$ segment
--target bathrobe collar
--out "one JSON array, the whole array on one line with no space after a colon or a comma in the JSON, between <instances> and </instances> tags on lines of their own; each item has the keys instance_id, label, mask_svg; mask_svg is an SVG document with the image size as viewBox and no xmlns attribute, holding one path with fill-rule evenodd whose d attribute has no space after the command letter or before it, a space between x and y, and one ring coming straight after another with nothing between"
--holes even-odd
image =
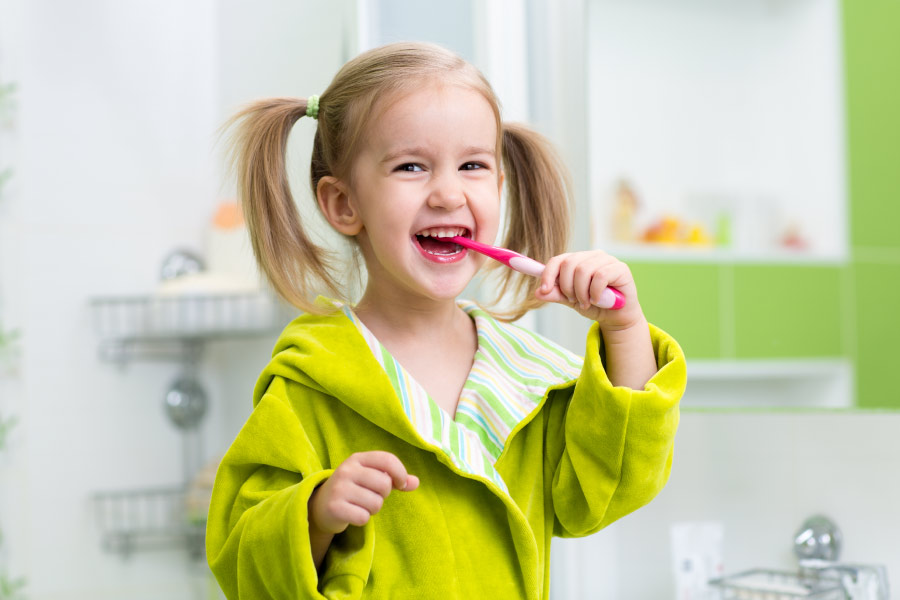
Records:
<instances>
[{"instance_id":1,"label":"bathrobe collar","mask_svg":"<svg viewBox=\"0 0 900 600\"><path fill-rule=\"evenodd\" d=\"M423 436L410 421L399 396L399 391L373 352L371 340L367 341L352 317L335 302L321 297L320 305L334 308L334 312L324 315L301 315L284 330L273 351L273 359L258 381L254 395L254 405L260 400L273 376L280 376L326 393L347 406L374 424L412 445L432 452L447 466L462 475L482 481L501 495L508 496L507 487L491 465L473 471L440 447L441 443ZM530 397L522 399L528 412L512 427L504 441L508 444L510 438L540 410L549 388L563 387L577 378L580 359L556 346L556 353L552 359L533 364L535 375L516 383L522 388L518 392L530 392ZM476 320L479 342L475 369L483 353L503 351L496 344L522 343L521 350L531 355L537 336L520 328L495 321L472 303L463 301L460 305ZM500 327L506 339L498 340Z\"/></svg>"}]
</instances>

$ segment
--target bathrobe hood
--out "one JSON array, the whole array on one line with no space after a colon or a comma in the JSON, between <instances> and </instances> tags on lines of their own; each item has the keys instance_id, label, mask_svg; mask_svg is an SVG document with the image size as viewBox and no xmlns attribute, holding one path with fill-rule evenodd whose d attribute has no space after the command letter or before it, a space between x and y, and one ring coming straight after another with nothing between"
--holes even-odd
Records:
<instances>
[{"instance_id":1,"label":"bathrobe hood","mask_svg":"<svg viewBox=\"0 0 900 600\"><path fill-rule=\"evenodd\" d=\"M254 391L254 407L258 403L275 377L281 377L326 394L335 401L342 403L376 426L413 445L419 445L423 443L409 422L399 402L373 402L373 398L390 398L396 396L393 387L354 324L339 311L327 317L297 319L286 328L275 345L272 360L257 382Z\"/></svg>"}]
</instances>

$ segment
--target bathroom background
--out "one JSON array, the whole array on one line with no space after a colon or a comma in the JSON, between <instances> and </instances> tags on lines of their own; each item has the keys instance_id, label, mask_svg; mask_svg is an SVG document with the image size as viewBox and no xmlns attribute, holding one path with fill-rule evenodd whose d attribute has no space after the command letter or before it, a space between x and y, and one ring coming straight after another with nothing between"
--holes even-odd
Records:
<instances>
[{"instance_id":1,"label":"bathroom background","mask_svg":"<svg viewBox=\"0 0 900 600\"><path fill-rule=\"evenodd\" d=\"M205 475L248 415L252 388L285 316L262 296L251 294L249 307L203 305L184 323L168 313L180 294L209 288L232 298L222 279L195 277L193 291L161 280L163 261L179 248L207 258L233 223L224 207L234 197L224 176L216 129L241 103L261 96L318 94L343 62L365 48L396 39L424 39L449 45L479 66L498 89L507 119L529 121L555 141L572 169L578 200L574 247L603 246L625 259L635 272L647 317L677 336L689 357L689 381L670 484L652 504L591 538L554 543L553 598L654 599L684 597L686 555L712 575L762 568L795 571L792 536L811 514L826 514L843 530L842 562L884 565L900 599L900 395L891 375L900 323L900 109L900 4L895 0L470 0L455 2L261 0L127 1L0 0L0 598L120 600L218 598L203 561L195 557ZM552 306L529 317L529 325L581 352L585 323ZM308 158L312 126L301 121L290 144L299 166ZM209 403L200 411L193 387L169 394L177 378L186 372L202 385ZM158 327L150 332L129 318L151 309ZM294 174L299 204L307 202L303 167ZM199 498L182 495L184 482L192 482ZM201 320L220 309L226 324ZM166 520L186 502L187 516Z\"/></svg>"}]
</instances>

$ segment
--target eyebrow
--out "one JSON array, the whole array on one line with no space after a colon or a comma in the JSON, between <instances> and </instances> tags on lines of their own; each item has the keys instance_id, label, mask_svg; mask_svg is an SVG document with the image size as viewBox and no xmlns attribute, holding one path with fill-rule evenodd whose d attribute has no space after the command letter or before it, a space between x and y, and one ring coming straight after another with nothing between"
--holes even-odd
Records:
<instances>
[{"instance_id":1,"label":"eyebrow","mask_svg":"<svg viewBox=\"0 0 900 600\"><path fill-rule=\"evenodd\" d=\"M428 150L424 147L411 147L403 148L387 153L380 162L385 163L390 162L402 156L416 156L429 154ZM468 146L463 151L463 155L486 154L493 156L495 153L495 149L489 149L479 146Z\"/></svg>"}]
</instances>

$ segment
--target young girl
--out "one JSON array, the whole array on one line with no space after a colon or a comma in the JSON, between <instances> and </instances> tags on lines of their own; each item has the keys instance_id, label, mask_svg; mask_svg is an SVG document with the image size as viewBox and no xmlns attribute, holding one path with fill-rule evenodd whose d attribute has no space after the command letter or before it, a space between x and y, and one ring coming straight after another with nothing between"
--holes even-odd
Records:
<instances>
[{"instance_id":1,"label":"young girl","mask_svg":"<svg viewBox=\"0 0 900 600\"><path fill-rule=\"evenodd\" d=\"M431 44L395 44L365 53L344 66L320 98L260 100L239 114L235 147L238 183L257 261L278 294L305 312L284 330L254 392L254 410L224 458L217 475L207 529L207 560L228 598L504 598L548 598L551 536L585 536L652 500L667 481L685 376L684 357L674 340L645 321L630 272L623 263L600 251L566 253L569 206L564 171L544 139L527 128L502 122L497 99L480 72L457 56ZM362 297L353 305L332 256L312 242L302 226L287 184L285 142L294 123L304 115L318 120L311 162L311 186L325 220L357 247L368 275ZM515 301L503 320L472 303L456 299L487 259L440 238L458 234L491 244L499 234L503 183L508 191L504 245L548 264L542 276L534 279L503 269L499 295ZM565 303L591 321L584 360L509 321L545 302ZM624 308L604 309L607 285L625 294ZM318 289L330 297L312 299Z\"/></svg>"}]
</instances>

